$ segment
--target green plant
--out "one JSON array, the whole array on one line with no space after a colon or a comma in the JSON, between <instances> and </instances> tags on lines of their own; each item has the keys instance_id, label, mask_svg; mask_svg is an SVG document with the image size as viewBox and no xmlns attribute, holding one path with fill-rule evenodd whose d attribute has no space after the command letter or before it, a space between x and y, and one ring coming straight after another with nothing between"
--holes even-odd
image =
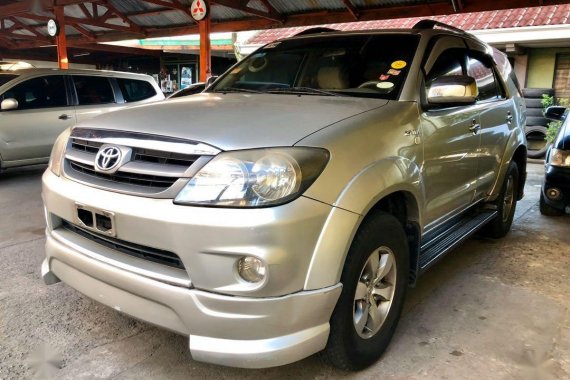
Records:
<instances>
[{"instance_id":1,"label":"green plant","mask_svg":"<svg viewBox=\"0 0 570 380\"><path fill-rule=\"evenodd\" d=\"M562 106L568 107L569 103L569 99L563 98L559 98L557 102L553 95L552 97L543 93L541 103L545 112L547 108L556 104ZM552 121L547 124L547 131L545 137L545 139L549 144L553 142L562 124L562 121Z\"/></svg>"}]
</instances>

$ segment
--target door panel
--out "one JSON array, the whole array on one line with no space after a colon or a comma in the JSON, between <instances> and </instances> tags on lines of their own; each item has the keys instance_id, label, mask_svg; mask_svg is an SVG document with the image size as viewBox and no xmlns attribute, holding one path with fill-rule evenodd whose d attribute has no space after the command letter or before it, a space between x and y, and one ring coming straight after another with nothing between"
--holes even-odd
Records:
<instances>
[{"instance_id":1,"label":"door panel","mask_svg":"<svg viewBox=\"0 0 570 380\"><path fill-rule=\"evenodd\" d=\"M15 98L19 104L18 109L0 112L0 140L4 141L3 157L4 161L11 161L42 158L49 157L53 144L60 133L74 124L76 120L74 107L67 105L67 96L62 76L44 76L27 80L16 85L2 94L1 98Z\"/></svg>"},{"instance_id":2,"label":"door panel","mask_svg":"<svg viewBox=\"0 0 570 380\"><path fill-rule=\"evenodd\" d=\"M480 135L472 132L470 128L479 123L479 110L477 106L471 107L460 107L449 110L433 111L423 113L421 117L422 129L422 139L424 143L424 161L422 168L426 198L424 213L428 229L455 212L469 206L473 201L477 184L478 156L477 152L480 142Z\"/></svg>"},{"instance_id":3,"label":"door panel","mask_svg":"<svg viewBox=\"0 0 570 380\"><path fill-rule=\"evenodd\" d=\"M76 108L77 122L81 122L111 111L118 110L124 108L125 104L118 104L111 84L109 78L100 76L80 75L72 75L72 84L74 87L77 98L77 104Z\"/></svg>"},{"instance_id":4,"label":"door panel","mask_svg":"<svg viewBox=\"0 0 570 380\"><path fill-rule=\"evenodd\" d=\"M501 85L491 57L487 55L485 48L482 46L478 48L473 45L469 53L468 68L468 75L475 78L479 92L478 102L482 108L480 116L481 126L481 144L479 155L478 181L476 199L484 199L492 190L503 158L503 154L510 135L510 128L515 117L515 106L512 99L506 99L505 92Z\"/></svg>"},{"instance_id":5,"label":"door panel","mask_svg":"<svg viewBox=\"0 0 570 380\"><path fill-rule=\"evenodd\" d=\"M479 199L485 198L491 191L495 183L503 157L508 139L511 133L512 124L508 122L509 115L515 117L514 106L514 100L510 99L491 103L487 105L486 109L481 112L481 136L480 159L479 163L477 192L476 197Z\"/></svg>"}]
</instances>

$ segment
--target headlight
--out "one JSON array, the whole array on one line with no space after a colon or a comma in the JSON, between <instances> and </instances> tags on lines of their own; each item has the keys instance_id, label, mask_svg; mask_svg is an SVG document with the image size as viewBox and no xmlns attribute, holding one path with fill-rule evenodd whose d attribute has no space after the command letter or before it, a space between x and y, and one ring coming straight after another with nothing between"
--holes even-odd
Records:
<instances>
[{"instance_id":1,"label":"headlight","mask_svg":"<svg viewBox=\"0 0 570 380\"><path fill-rule=\"evenodd\" d=\"M61 172L63 158L69 137L71 133L71 128L67 128L64 132L60 134L55 143L52 150L49 162L49 168L55 175L60 176Z\"/></svg>"},{"instance_id":2,"label":"headlight","mask_svg":"<svg viewBox=\"0 0 570 380\"><path fill-rule=\"evenodd\" d=\"M552 149L549 156L549 161L550 165L562 167L570 167L570 151L556 149Z\"/></svg>"},{"instance_id":3,"label":"headlight","mask_svg":"<svg viewBox=\"0 0 570 380\"><path fill-rule=\"evenodd\" d=\"M323 170L329 159L329 153L324 149L296 147L292 148L278 148L258 149L243 151L225 152L218 155L202 168L177 195L174 203L191 205L228 207L255 207L272 206L285 203L298 197L313 183Z\"/></svg>"}]
</instances>

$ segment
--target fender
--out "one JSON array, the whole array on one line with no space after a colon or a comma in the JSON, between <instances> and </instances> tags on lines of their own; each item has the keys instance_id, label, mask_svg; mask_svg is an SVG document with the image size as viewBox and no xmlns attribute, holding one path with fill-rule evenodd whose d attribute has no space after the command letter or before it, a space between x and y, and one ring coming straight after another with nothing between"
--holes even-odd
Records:
<instances>
[{"instance_id":1,"label":"fender","mask_svg":"<svg viewBox=\"0 0 570 380\"><path fill-rule=\"evenodd\" d=\"M345 187L334 204L313 252L304 288L308 290L322 288L339 282L346 257L354 236L365 216L379 201L387 196L396 192L404 192L409 196L413 197L416 205L424 203L424 192L420 170L414 162L402 157L389 157L366 167L355 176ZM421 216L418 208L413 206L408 212L408 218L421 224Z\"/></svg>"},{"instance_id":2,"label":"fender","mask_svg":"<svg viewBox=\"0 0 570 380\"><path fill-rule=\"evenodd\" d=\"M488 196L487 201L493 201L497 198L499 194L508 168L512 160L517 149L521 146L526 146L526 139L522 128L515 128L508 141L502 158L502 163L499 168L499 172L497 175L496 180ZM526 178L526 173L520 173L521 178Z\"/></svg>"}]
</instances>

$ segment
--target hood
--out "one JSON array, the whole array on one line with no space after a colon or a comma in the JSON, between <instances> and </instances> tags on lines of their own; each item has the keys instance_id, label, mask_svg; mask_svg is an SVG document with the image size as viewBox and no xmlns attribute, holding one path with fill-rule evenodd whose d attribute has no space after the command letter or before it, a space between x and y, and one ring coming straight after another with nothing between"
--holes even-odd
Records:
<instances>
[{"instance_id":1,"label":"hood","mask_svg":"<svg viewBox=\"0 0 570 380\"><path fill-rule=\"evenodd\" d=\"M77 125L82 128L107 129L154 134L186 139L205 143L223 150L231 150L279 146L291 146L311 133L347 118L386 105L388 100L347 97L281 95L267 94L230 94L204 93L109 113Z\"/></svg>"}]
</instances>

